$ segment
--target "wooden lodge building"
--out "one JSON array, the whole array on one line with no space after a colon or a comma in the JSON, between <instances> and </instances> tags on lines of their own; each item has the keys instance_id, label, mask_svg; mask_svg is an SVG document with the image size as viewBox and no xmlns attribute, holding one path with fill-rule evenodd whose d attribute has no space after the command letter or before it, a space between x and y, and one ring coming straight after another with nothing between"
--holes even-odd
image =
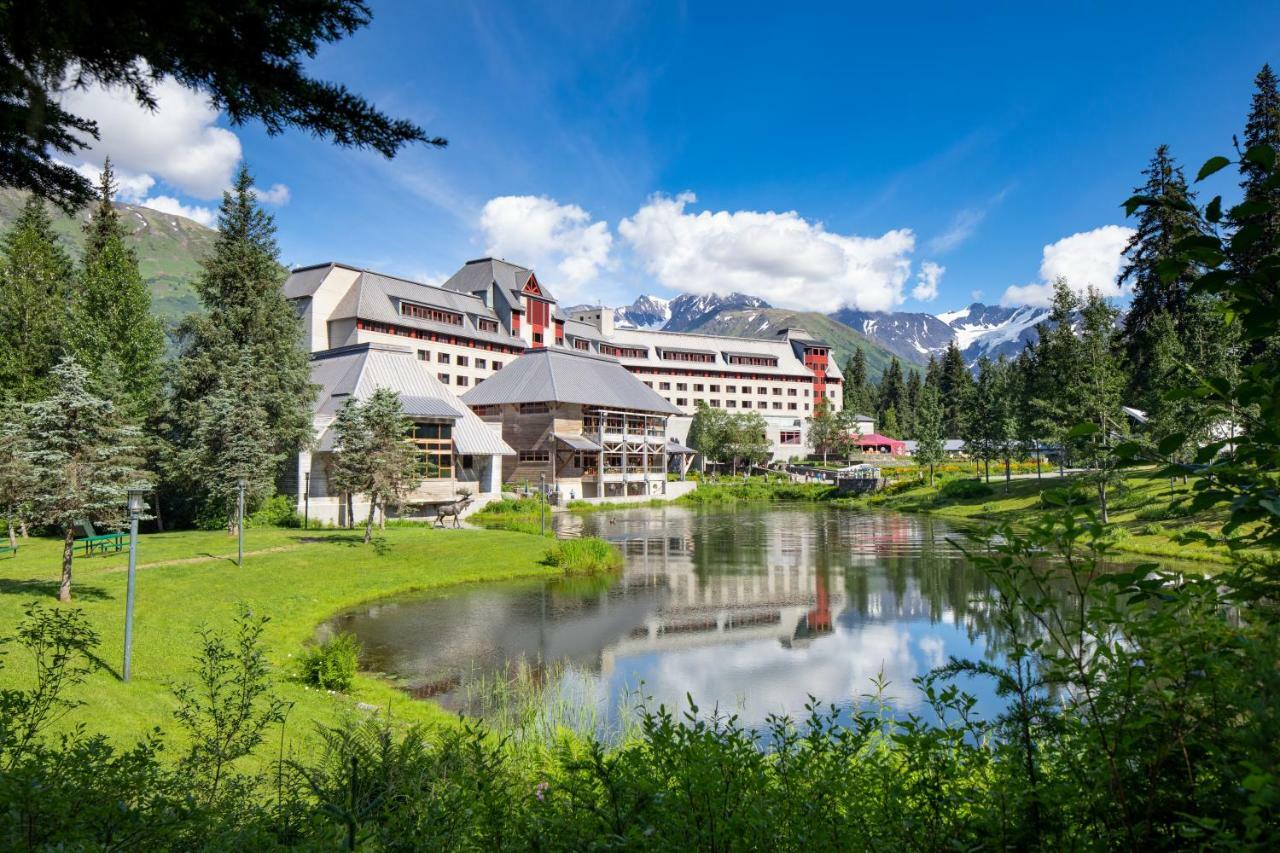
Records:
<instances>
[{"instance_id":1,"label":"wooden lodge building","mask_svg":"<svg viewBox=\"0 0 1280 853\"><path fill-rule=\"evenodd\" d=\"M768 339L668 332L616 327L611 309L591 308L566 312L533 270L499 259L485 258L469 261L439 287L332 262L293 270L283 288L303 319L305 345L315 354L362 344L384 344L407 349L450 392L463 397L482 383L488 384L524 353L540 349L587 354L613 361L666 405L657 411L673 410L665 420L666 438L684 443L697 403L733 412L751 412L763 415L773 458L783 460L808 453L807 420L822 399L837 411L842 405L841 376L827 345L799 329L787 329Z\"/></svg>"},{"instance_id":2,"label":"wooden lodge building","mask_svg":"<svg viewBox=\"0 0 1280 853\"><path fill-rule=\"evenodd\" d=\"M465 393L462 399L480 419L490 425L517 454L512 464L505 465L503 480L507 490L545 487L564 501L576 499L643 499L664 496L689 484L667 484L667 471L673 463L686 471L689 451L668 440L668 420L682 412L626 370L616 359L572 349L540 347L520 356L497 374Z\"/></svg>"}]
</instances>

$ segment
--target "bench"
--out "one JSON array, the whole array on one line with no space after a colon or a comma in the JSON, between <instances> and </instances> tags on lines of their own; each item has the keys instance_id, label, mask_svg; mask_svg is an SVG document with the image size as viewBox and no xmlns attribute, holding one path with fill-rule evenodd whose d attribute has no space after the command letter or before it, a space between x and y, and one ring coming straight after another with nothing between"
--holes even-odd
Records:
<instances>
[{"instance_id":1,"label":"bench","mask_svg":"<svg viewBox=\"0 0 1280 853\"><path fill-rule=\"evenodd\" d=\"M15 558L17 554L19 546L17 544L11 545L0 545L0 554L11 553Z\"/></svg>"},{"instance_id":2,"label":"bench","mask_svg":"<svg viewBox=\"0 0 1280 853\"><path fill-rule=\"evenodd\" d=\"M103 554L107 553L109 549L119 553L124 547L124 533L120 531L104 534L98 534L89 520L75 523L76 532L81 535L74 539L74 545L84 545L84 556L89 556L96 551Z\"/></svg>"}]
</instances>

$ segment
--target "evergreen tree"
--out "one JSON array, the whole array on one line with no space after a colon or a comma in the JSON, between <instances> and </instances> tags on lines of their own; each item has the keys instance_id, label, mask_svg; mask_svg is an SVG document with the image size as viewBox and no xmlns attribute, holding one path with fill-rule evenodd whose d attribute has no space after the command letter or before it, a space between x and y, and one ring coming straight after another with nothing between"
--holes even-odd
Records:
<instances>
[{"instance_id":1,"label":"evergreen tree","mask_svg":"<svg viewBox=\"0 0 1280 853\"><path fill-rule=\"evenodd\" d=\"M20 529L25 532L34 493L35 471L31 463L29 448L29 432L21 408L15 404L7 403L0 412L0 512L5 519L10 547L17 547L16 529Z\"/></svg>"},{"instance_id":2,"label":"evergreen tree","mask_svg":"<svg viewBox=\"0 0 1280 853\"><path fill-rule=\"evenodd\" d=\"M1157 316L1166 315L1173 319L1176 332L1181 333L1190 287L1196 275L1196 268L1187 263L1173 276L1168 267L1175 243L1204 230L1194 205L1194 193L1189 190L1181 168L1169 154L1168 146L1160 145L1143 174L1147 182L1134 190L1135 194L1151 199L1152 203L1141 209L1136 230L1125 248L1126 264L1118 280L1132 288L1133 298L1124 323L1123 343L1132 372L1131 398L1137 405L1150 406L1153 389L1149 360L1151 350L1150 327Z\"/></svg>"},{"instance_id":3,"label":"evergreen tree","mask_svg":"<svg viewBox=\"0 0 1280 853\"><path fill-rule=\"evenodd\" d=\"M855 348L854 352L846 364L843 379L843 408L856 414L872 415L875 410L871 403L865 353L859 348Z\"/></svg>"},{"instance_id":4,"label":"evergreen tree","mask_svg":"<svg viewBox=\"0 0 1280 853\"><path fill-rule=\"evenodd\" d=\"M990 414L991 419L987 431L996 458L1003 459L1005 474L1005 490L1007 495L1011 479L1011 463L1015 455L1019 455L1020 419L1023 397L1021 386L1021 374L1013 363L1002 354L993 365L993 399Z\"/></svg>"},{"instance_id":5,"label":"evergreen tree","mask_svg":"<svg viewBox=\"0 0 1280 853\"><path fill-rule=\"evenodd\" d=\"M1240 163L1241 183L1244 197L1242 207L1232 214L1231 222L1238 232L1250 232L1253 238L1233 246L1233 262L1245 276L1253 274L1263 259L1280 251L1280 184L1270 178L1271 170L1267 165L1254 159L1242 158ZM1245 153L1258 146L1268 146L1280 153L1280 88L1277 77L1268 64L1263 66L1255 78L1255 90L1240 145Z\"/></svg>"},{"instance_id":6,"label":"evergreen tree","mask_svg":"<svg viewBox=\"0 0 1280 853\"><path fill-rule=\"evenodd\" d=\"M255 202L250 173L242 167L232 191L224 194L219 217L219 235L196 286L206 312L186 318L180 329L181 348L176 372L173 409L180 455L190 465L179 472L180 482L194 482L204 515L230 518L235 494L226 492L226 484L242 477L250 482L246 501L255 504L272 493L277 466L311 440L310 408L314 391L309 375L308 356L302 345L300 319L282 293L283 271L278 264L274 222ZM226 417L227 407L238 405L245 411L236 414L258 436L254 442L236 440L214 421Z\"/></svg>"},{"instance_id":7,"label":"evergreen tree","mask_svg":"<svg viewBox=\"0 0 1280 853\"><path fill-rule=\"evenodd\" d=\"M65 350L73 277L73 263L57 241L44 201L33 196L27 200L12 227L0 243L0 394L22 402L37 399L47 391L50 375Z\"/></svg>"},{"instance_id":8,"label":"evergreen tree","mask_svg":"<svg viewBox=\"0 0 1280 853\"><path fill-rule=\"evenodd\" d=\"M916 441L915 460L917 464L929 467L929 484L933 486L935 477L935 467L944 460L944 437L942 431L943 414L939 392L937 387L926 382L921 393L920 404L916 413Z\"/></svg>"},{"instance_id":9,"label":"evergreen tree","mask_svg":"<svg viewBox=\"0 0 1280 853\"><path fill-rule=\"evenodd\" d=\"M895 432L901 429L902 423L902 416L907 407L906 394L906 387L901 364L896 357L892 357L882 376L879 384L878 399L879 408L878 413L878 419L882 424L886 419L888 410L892 410L895 414ZM891 435L882 429L880 431L887 435Z\"/></svg>"},{"instance_id":10,"label":"evergreen tree","mask_svg":"<svg viewBox=\"0 0 1280 853\"><path fill-rule=\"evenodd\" d=\"M129 243L112 200L116 189L109 159L100 178L98 199L85 226L85 250L72 308L73 319L68 330L78 361L88 370L97 384L111 397L128 417L140 422L157 410L161 387L164 335L160 323L151 313L150 295L139 268L137 257Z\"/></svg>"},{"instance_id":11,"label":"evergreen tree","mask_svg":"<svg viewBox=\"0 0 1280 853\"><path fill-rule=\"evenodd\" d=\"M1118 479L1118 462L1113 452L1115 438L1127 433L1127 423L1120 409L1125 378L1116 355L1115 326L1117 311L1098 291L1090 288L1083 307L1078 360L1072 375L1079 387L1078 399L1081 404L1074 422L1088 421L1095 428L1089 439L1089 450L1093 460L1093 472L1089 475L1098 488L1100 518L1104 523L1109 522L1108 487Z\"/></svg>"},{"instance_id":12,"label":"evergreen tree","mask_svg":"<svg viewBox=\"0 0 1280 853\"><path fill-rule=\"evenodd\" d=\"M370 503L364 531L364 543L371 542L374 516L379 509L385 520L388 504L398 502L423 480L415 447L406 439L413 423L405 416L398 394L388 389L378 389L363 403L349 398L334 423L336 439L331 475L334 485L343 492L364 494Z\"/></svg>"},{"instance_id":13,"label":"evergreen tree","mask_svg":"<svg viewBox=\"0 0 1280 853\"><path fill-rule=\"evenodd\" d=\"M990 461L998 451L998 439L995 432L995 425L999 417L998 383L995 363L984 354L979 359L977 365L977 377L971 392L961 434L965 442L965 449L972 458L984 462L985 480L990 481Z\"/></svg>"},{"instance_id":14,"label":"evergreen tree","mask_svg":"<svg viewBox=\"0 0 1280 853\"><path fill-rule=\"evenodd\" d=\"M965 429L966 412L973 381L956 342L954 340L949 344L942 361L939 376L940 395L943 408L943 426L945 434L951 437L960 437Z\"/></svg>"},{"instance_id":15,"label":"evergreen tree","mask_svg":"<svg viewBox=\"0 0 1280 853\"><path fill-rule=\"evenodd\" d=\"M891 438L897 438L900 433L900 428L896 409L891 406L884 410L881 416L881 422L878 430L881 434Z\"/></svg>"},{"instance_id":16,"label":"evergreen tree","mask_svg":"<svg viewBox=\"0 0 1280 853\"><path fill-rule=\"evenodd\" d=\"M53 369L51 396L26 407L29 431L26 453L36 476L31 501L35 520L60 530L63 540L62 567L59 600L71 600L73 546L76 524L84 519L110 524L122 522L127 490L140 484L143 475L137 470L137 430L124 420L111 401L94 393L88 372L69 355Z\"/></svg>"},{"instance_id":17,"label":"evergreen tree","mask_svg":"<svg viewBox=\"0 0 1280 853\"><path fill-rule=\"evenodd\" d=\"M932 353L929 358L925 373L924 382L926 386L931 386L939 391L939 402L941 405L941 366L934 355Z\"/></svg>"},{"instance_id":18,"label":"evergreen tree","mask_svg":"<svg viewBox=\"0 0 1280 853\"><path fill-rule=\"evenodd\" d=\"M922 387L922 381L919 371L911 369L908 374L904 404L904 409L900 416L900 423L905 437L915 438L917 411L921 401Z\"/></svg>"},{"instance_id":19,"label":"evergreen tree","mask_svg":"<svg viewBox=\"0 0 1280 853\"><path fill-rule=\"evenodd\" d=\"M1077 373L1080 357L1078 340L1071 326L1080 307L1079 299L1062 277L1054 282L1054 295L1049 317L1037 327L1038 341L1036 348L1035 371L1025 391L1031 430L1041 439L1057 446L1060 467L1065 468L1068 447L1067 435L1079 419L1082 408Z\"/></svg>"}]
</instances>

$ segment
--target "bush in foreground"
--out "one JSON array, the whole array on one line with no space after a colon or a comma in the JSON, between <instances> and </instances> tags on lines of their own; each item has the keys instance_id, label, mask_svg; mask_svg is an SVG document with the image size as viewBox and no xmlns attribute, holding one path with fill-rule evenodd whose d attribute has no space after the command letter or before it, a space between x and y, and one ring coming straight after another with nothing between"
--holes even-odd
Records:
<instances>
[{"instance_id":1,"label":"bush in foreground","mask_svg":"<svg viewBox=\"0 0 1280 853\"><path fill-rule=\"evenodd\" d=\"M973 499L991 496L995 493L992 487L976 479L957 479L945 481L939 490L940 497L947 499Z\"/></svg>"},{"instance_id":2,"label":"bush in foreground","mask_svg":"<svg viewBox=\"0 0 1280 853\"><path fill-rule=\"evenodd\" d=\"M305 651L300 662L303 680L310 685L326 690L331 690L344 693L349 692L358 669L360 649L360 644L354 635L343 632L330 637Z\"/></svg>"}]
</instances>

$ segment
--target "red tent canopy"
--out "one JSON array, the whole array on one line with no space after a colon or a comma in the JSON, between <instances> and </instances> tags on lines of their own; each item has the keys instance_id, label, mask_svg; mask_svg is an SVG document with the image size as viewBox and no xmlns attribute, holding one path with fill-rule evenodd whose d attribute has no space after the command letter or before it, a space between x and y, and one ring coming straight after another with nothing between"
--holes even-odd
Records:
<instances>
[{"instance_id":1,"label":"red tent canopy","mask_svg":"<svg viewBox=\"0 0 1280 853\"><path fill-rule=\"evenodd\" d=\"M906 442L875 433L857 436L855 443L860 450L868 452L886 453L892 455L902 455L906 449Z\"/></svg>"}]
</instances>

